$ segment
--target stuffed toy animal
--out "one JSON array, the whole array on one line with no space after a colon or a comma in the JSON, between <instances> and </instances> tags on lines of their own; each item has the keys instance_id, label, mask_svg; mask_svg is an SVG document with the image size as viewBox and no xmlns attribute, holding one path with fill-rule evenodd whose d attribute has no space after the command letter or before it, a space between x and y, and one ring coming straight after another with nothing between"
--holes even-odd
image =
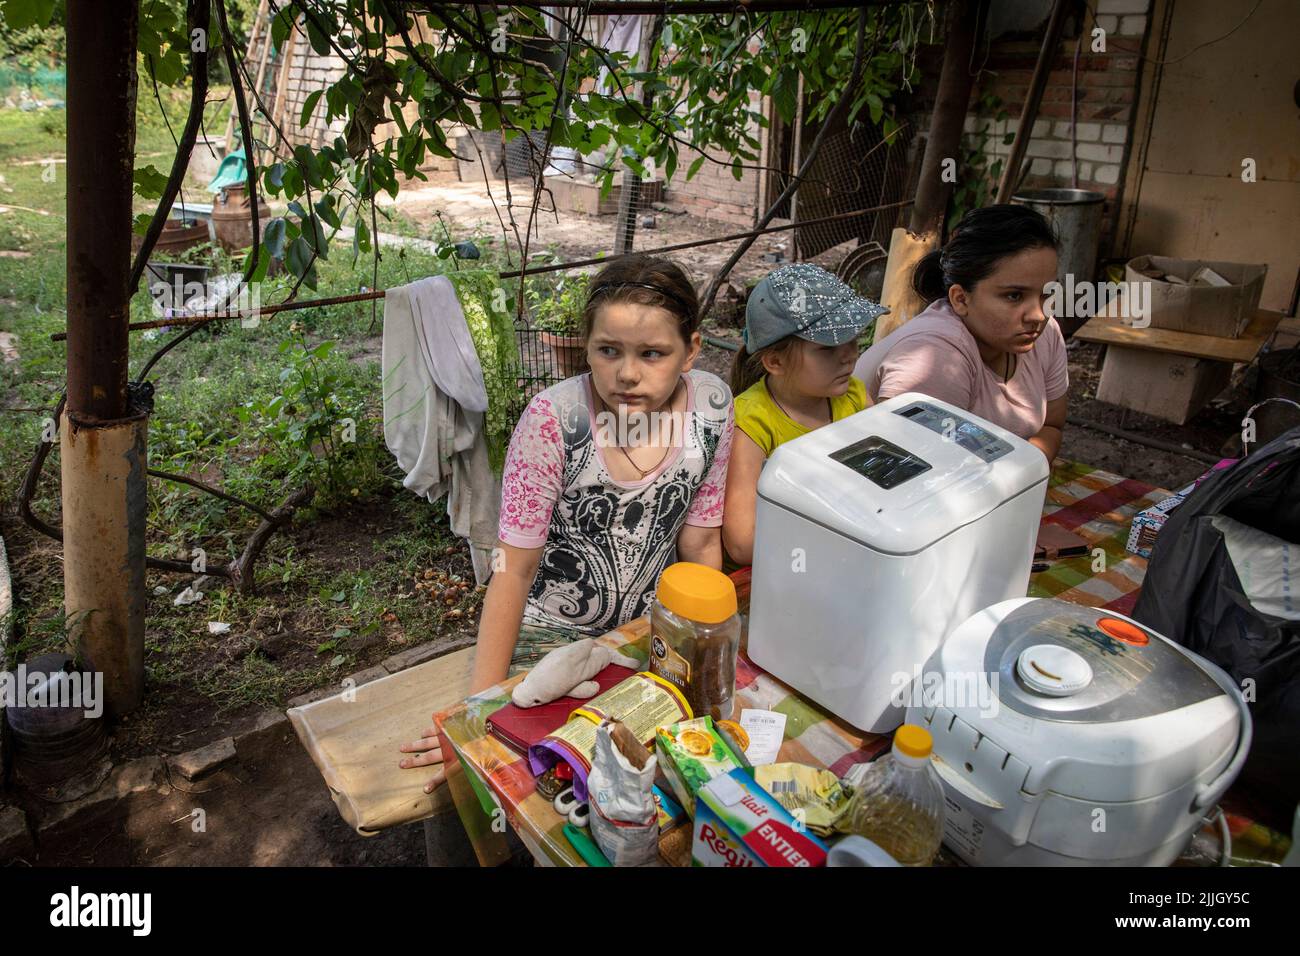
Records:
<instances>
[{"instance_id":1,"label":"stuffed toy animal","mask_svg":"<svg viewBox=\"0 0 1300 956\"><path fill-rule=\"evenodd\" d=\"M616 652L590 638L586 638L548 652L512 691L512 702L523 709L539 706L566 696L584 699L594 696L599 691L599 684L593 678L612 663L636 669L641 668L639 662Z\"/></svg>"}]
</instances>

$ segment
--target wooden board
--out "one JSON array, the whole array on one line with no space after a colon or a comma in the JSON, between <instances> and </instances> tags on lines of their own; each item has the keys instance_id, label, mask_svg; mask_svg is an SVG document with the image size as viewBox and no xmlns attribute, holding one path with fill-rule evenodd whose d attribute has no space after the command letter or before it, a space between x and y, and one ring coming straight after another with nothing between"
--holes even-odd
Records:
<instances>
[{"instance_id":1,"label":"wooden board","mask_svg":"<svg viewBox=\"0 0 1300 956\"><path fill-rule=\"evenodd\" d=\"M1260 309L1239 338L1203 335L1153 328L1136 328L1123 324L1115 317L1100 315L1090 319L1074 336L1082 340L1137 349L1218 361L1248 363L1252 361L1275 330L1282 318L1281 313Z\"/></svg>"},{"instance_id":2,"label":"wooden board","mask_svg":"<svg viewBox=\"0 0 1300 956\"><path fill-rule=\"evenodd\" d=\"M1150 31L1143 57L1143 85L1137 95L1129 165L1120 182L1124 206L1116 254L1126 258L1151 252L1170 256L1269 264L1260 306L1280 311L1289 303L1300 258L1300 164L1296 160L1295 38L1300 32L1300 5L1291 0L1227 3L1222 0L1153 0L1148 11ZM1255 182L1243 182L1243 160L1254 159Z\"/></svg>"},{"instance_id":3,"label":"wooden board","mask_svg":"<svg viewBox=\"0 0 1300 956\"><path fill-rule=\"evenodd\" d=\"M453 707L468 696L475 648L468 647L314 702L290 709L287 713L299 739L318 768L343 819L365 836L393 826L418 821L453 809L451 791L444 787L428 795L422 787L433 771L398 768L398 748L431 723L431 713Z\"/></svg>"}]
</instances>

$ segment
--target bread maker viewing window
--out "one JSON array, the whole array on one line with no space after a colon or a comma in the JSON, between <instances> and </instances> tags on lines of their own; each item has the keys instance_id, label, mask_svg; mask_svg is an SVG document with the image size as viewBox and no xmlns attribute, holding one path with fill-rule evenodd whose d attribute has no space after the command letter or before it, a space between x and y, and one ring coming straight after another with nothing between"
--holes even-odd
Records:
<instances>
[{"instance_id":1,"label":"bread maker viewing window","mask_svg":"<svg viewBox=\"0 0 1300 956\"><path fill-rule=\"evenodd\" d=\"M831 453L830 457L867 478L882 488L888 490L930 469L930 464L896 445L878 436L870 436Z\"/></svg>"}]
</instances>

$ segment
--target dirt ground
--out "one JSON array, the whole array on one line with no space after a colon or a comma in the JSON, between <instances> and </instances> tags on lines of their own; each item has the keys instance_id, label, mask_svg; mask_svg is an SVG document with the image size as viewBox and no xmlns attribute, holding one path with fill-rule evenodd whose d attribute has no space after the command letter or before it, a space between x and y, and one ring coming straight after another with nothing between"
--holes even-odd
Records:
<instances>
[{"instance_id":1,"label":"dirt ground","mask_svg":"<svg viewBox=\"0 0 1300 956\"><path fill-rule=\"evenodd\" d=\"M400 211L425 229L424 237L439 239L444 235L438 214L445 219L457 239L470 233L492 238L501 246L509 238L508 248L518 252L516 233L509 223L503 185L493 184L493 196L500 205L504 229L481 183L443 182L399 192ZM530 253L554 247L563 260L575 260L613 252L617 217L538 211L534 220L534 233L529 245ZM680 213L647 209L641 214L654 216L654 227L637 226L633 246L637 251L745 232L749 227L719 220L707 220ZM729 275L729 279L742 287L746 280L757 279L779 264L772 256L790 257L792 248L791 231L760 235ZM737 242L723 242L669 254L701 289L735 250ZM531 189L512 188L512 206L520 240L525 235L532 195ZM832 265L843 253L830 250L812 262ZM667 209L680 208L669 202ZM544 193L542 206L548 202Z\"/></svg>"},{"instance_id":2,"label":"dirt ground","mask_svg":"<svg viewBox=\"0 0 1300 956\"><path fill-rule=\"evenodd\" d=\"M272 701L250 700L231 706L198 692L187 681L168 678L162 648L176 637L177 629L192 630L197 625L171 606L173 591L150 595L150 629L146 636L147 695L143 706L114 725L111 752L115 763L143 756L179 754L218 739ZM320 673L322 635L330 633L317 606L304 599L303 587L267 580L264 570L258 594L267 600L251 619L225 634L187 643L188 673L208 672L233 685L245 664L277 669L282 675L280 703L317 686L311 676ZM324 517L313 523L297 524L276 537L267 554L291 548L300 561L311 562L315 575L358 573L396 559L391 538L405 530L397 505L411 506L393 494L378 496L345 514ZM468 614L457 624L444 624L436 633L424 630L419 617L404 610L416 599L404 577L406 592L391 584L385 598L398 613L376 633L352 640L347 672L354 673L373 666L391 656L422 645L451 646L472 637L478 626ZM45 574L59 574L60 546L11 517L2 523L15 574L15 593L21 596L28 581ZM420 563L437 574L456 574L473 585L473 572L465 542L454 538L455 543L439 549L435 560ZM168 584L174 592L193 578L150 573L149 585ZM206 586L206 606L218 601L229 583L215 577ZM472 589L461 603L477 614L482 592ZM446 526L445 513L439 508L439 525ZM331 683L345 675L331 675Z\"/></svg>"},{"instance_id":3,"label":"dirt ground","mask_svg":"<svg viewBox=\"0 0 1300 956\"><path fill-rule=\"evenodd\" d=\"M361 837L343 821L314 765L286 723L283 734L252 761L244 761L195 783L174 776L165 792L151 791L129 797L129 815L85 826L41 844L40 866L338 866L346 865L423 866L426 860L424 831L420 825L399 826L373 837ZM195 809L204 811L203 830L195 831Z\"/></svg>"}]
</instances>

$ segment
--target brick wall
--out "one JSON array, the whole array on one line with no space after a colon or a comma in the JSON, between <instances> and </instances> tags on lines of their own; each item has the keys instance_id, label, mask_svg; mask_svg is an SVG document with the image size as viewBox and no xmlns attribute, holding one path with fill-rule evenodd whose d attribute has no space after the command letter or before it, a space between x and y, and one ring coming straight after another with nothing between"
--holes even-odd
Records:
<instances>
[{"instance_id":1,"label":"brick wall","mask_svg":"<svg viewBox=\"0 0 1300 956\"><path fill-rule=\"evenodd\" d=\"M682 146L676 175L666 188L665 197L666 202L685 207L689 214L702 218L747 226L753 225L758 201L761 173L755 170L745 169L740 180L734 178L730 165L732 157L712 150L707 155L721 160L721 165L706 160L697 173L688 183L684 173L697 154ZM750 160L746 165L758 165L757 161Z\"/></svg>"},{"instance_id":2,"label":"brick wall","mask_svg":"<svg viewBox=\"0 0 1300 956\"><path fill-rule=\"evenodd\" d=\"M1076 147L1073 155L1078 167L1078 188L1100 192L1107 197L1103 213L1103 255L1113 232L1129 143L1141 66L1140 52L1148 24L1149 0L1096 0L1096 17L1086 14L1078 66ZM1030 166L1021 189L1070 187L1072 183L1071 104L1076 37L1062 39L1043 95L1026 153ZM1039 39L993 41L978 87L972 93L972 104L988 92L996 95L1011 118L1001 121L972 113L966 120L967 145L982 149L990 161L1008 158L1012 147L1002 141L1006 133L1015 133L1040 47ZM1094 26L1105 31L1105 52L1092 52Z\"/></svg>"},{"instance_id":3,"label":"brick wall","mask_svg":"<svg viewBox=\"0 0 1300 956\"><path fill-rule=\"evenodd\" d=\"M346 121L340 116L327 125L324 120L328 105L323 95L319 98L306 127L299 127L302 110L312 92L326 89L344 74L346 65L340 57L333 53L324 56L317 54L308 46L304 37L299 34L286 77L287 98L282 123L287 135L296 143L320 143L332 141L335 136L342 135Z\"/></svg>"},{"instance_id":4,"label":"brick wall","mask_svg":"<svg viewBox=\"0 0 1300 956\"><path fill-rule=\"evenodd\" d=\"M666 184L665 201L684 206L692 216L744 226L752 226L758 214L757 210L763 173L755 169L745 168L739 181L733 176L731 165L734 157L718 151L708 151L709 156L719 160L721 164L706 160L691 181L686 180L686 172L699 154L690 148L679 145L678 164L673 180ZM751 111L767 113L768 101L755 91L751 91L749 99ZM748 133L755 139L763 140L762 131L756 121L749 125ZM760 152L759 158L745 161L745 166L758 166L767 161ZM749 48L751 52L757 52L758 44L754 39Z\"/></svg>"}]
</instances>

